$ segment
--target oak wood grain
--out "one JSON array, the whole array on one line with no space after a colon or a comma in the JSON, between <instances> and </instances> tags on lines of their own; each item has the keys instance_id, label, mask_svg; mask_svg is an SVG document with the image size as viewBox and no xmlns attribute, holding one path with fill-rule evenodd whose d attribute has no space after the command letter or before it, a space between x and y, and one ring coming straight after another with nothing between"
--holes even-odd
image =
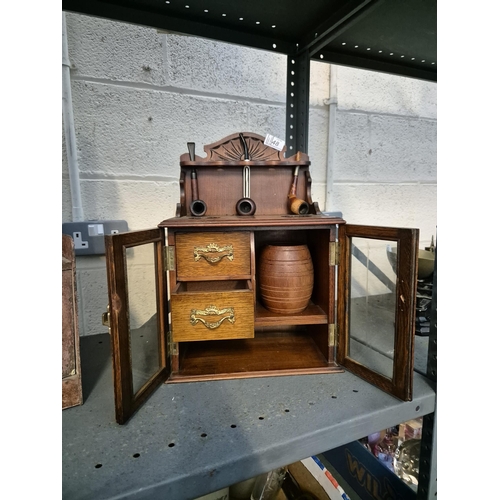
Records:
<instances>
[{"instance_id":1,"label":"oak wood grain","mask_svg":"<svg viewBox=\"0 0 500 500\"><path fill-rule=\"evenodd\" d=\"M83 399L81 375L80 352L80 343L78 323L77 291L76 284L76 259L74 251L74 244L71 236L63 234L62 237L62 409L64 409L83 404Z\"/></svg>"},{"instance_id":2,"label":"oak wood grain","mask_svg":"<svg viewBox=\"0 0 500 500\"><path fill-rule=\"evenodd\" d=\"M181 365L177 377L201 376L214 376L224 374L245 374L250 377L257 372L287 370L289 375L294 370L314 370L318 369L329 370L328 362L316 344L307 333L292 333L285 330L281 332L258 333L255 338L246 340L196 342L184 345L185 351L181 358Z\"/></svg>"},{"instance_id":3,"label":"oak wood grain","mask_svg":"<svg viewBox=\"0 0 500 500\"><path fill-rule=\"evenodd\" d=\"M249 278L251 274L250 257L250 232L245 231L237 232L203 232L199 233L193 232L180 232L176 234L175 245L177 279L181 281L188 280L221 278L222 279Z\"/></svg>"},{"instance_id":4,"label":"oak wood grain","mask_svg":"<svg viewBox=\"0 0 500 500\"><path fill-rule=\"evenodd\" d=\"M253 292L250 288L250 282L224 281L209 282L181 283L171 295L172 334L174 342L187 342L201 340L213 340L250 338L254 337L254 303Z\"/></svg>"}]
</instances>

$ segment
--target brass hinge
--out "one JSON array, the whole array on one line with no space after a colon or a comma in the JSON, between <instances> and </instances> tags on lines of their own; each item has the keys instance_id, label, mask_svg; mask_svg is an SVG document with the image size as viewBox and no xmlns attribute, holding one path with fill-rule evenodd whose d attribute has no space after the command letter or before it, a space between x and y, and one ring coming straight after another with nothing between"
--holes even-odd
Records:
<instances>
[{"instance_id":1,"label":"brass hinge","mask_svg":"<svg viewBox=\"0 0 500 500\"><path fill-rule=\"evenodd\" d=\"M174 247L172 246L165 246L164 251L164 267L165 271L171 271L175 270L175 266Z\"/></svg>"},{"instance_id":2,"label":"brass hinge","mask_svg":"<svg viewBox=\"0 0 500 500\"><path fill-rule=\"evenodd\" d=\"M170 356L174 356L178 355L178 343L173 342L172 338L174 338L170 329L167 334L167 336L168 352Z\"/></svg>"},{"instance_id":3,"label":"brass hinge","mask_svg":"<svg viewBox=\"0 0 500 500\"><path fill-rule=\"evenodd\" d=\"M339 264L339 246L338 242L330 242L329 255L329 264L330 266L334 266Z\"/></svg>"},{"instance_id":4,"label":"brass hinge","mask_svg":"<svg viewBox=\"0 0 500 500\"><path fill-rule=\"evenodd\" d=\"M333 323L328 325L328 343L329 347L334 347L336 346L338 341L337 336L337 331L336 324Z\"/></svg>"}]
</instances>

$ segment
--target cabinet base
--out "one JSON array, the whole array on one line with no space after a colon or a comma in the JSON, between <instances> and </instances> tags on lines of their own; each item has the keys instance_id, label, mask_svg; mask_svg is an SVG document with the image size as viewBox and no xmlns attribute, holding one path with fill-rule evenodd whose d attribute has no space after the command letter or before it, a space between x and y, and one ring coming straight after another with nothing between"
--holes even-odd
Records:
<instances>
[{"instance_id":1,"label":"cabinet base","mask_svg":"<svg viewBox=\"0 0 500 500\"><path fill-rule=\"evenodd\" d=\"M345 370L338 366L333 366L324 368L310 369L273 370L236 373L223 373L212 375L184 376L186 375L173 374L165 383L169 384L176 383L199 382L204 381L232 379L257 378L283 376L308 375L334 373L341 373Z\"/></svg>"},{"instance_id":2,"label":"cabinet base","mask_svg":"<svg viewBox=\"0 0 500 500\"><path fill-rule=\"evenodd\" d=\"M179 370L171 374L167 383L240 378L249 378L284 375L329 373L344 371L334 363L328 362L310 335L297 333L293 334L274 332L270 334L256 334L255 339L246 339L226 341L217 341L195 342L180 344Z\"/></svg>"}]
</instances>

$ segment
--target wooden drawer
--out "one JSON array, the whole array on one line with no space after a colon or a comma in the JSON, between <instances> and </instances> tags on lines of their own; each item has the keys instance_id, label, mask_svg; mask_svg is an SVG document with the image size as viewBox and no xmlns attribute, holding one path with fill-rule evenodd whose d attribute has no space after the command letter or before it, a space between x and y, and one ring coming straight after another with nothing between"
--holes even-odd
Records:
<instances>
[{"instance_id":1,"label":"wooden drawer","mask_svg":"<svg viewBox=\"0 0 500 500\"><path fill-rule=\"evenodd\" d=\"M178 342L207 340L218 340L250 338L254 338L254 299L250 281L245 280L233 281L184 282L178 283L171 297L171 316L173 341Z\"/></svg>"},{"instance_id":2,"label":"wooden drawer","mask_svg":"<svg viewBox=\"0 0 500 500\"><path fill-rule=\"evenodd\" d=\"M177 279L181 281L186 280L201 280L220 279L249 278L251 273L250 257L251 253L250 240L250 232L246 231L239 232L177 233L175 239L176 265Z\"/></svg>"}]
</instances>

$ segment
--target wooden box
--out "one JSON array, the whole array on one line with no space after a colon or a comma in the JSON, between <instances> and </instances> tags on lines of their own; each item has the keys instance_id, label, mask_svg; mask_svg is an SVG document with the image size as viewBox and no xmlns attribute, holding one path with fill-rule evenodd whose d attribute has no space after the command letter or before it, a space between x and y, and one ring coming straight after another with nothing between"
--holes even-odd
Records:
<instances>
[{"instance_id":1,"label":"wooden box","mask_svg":"<svg viewBox=\"0 0 500 500\"><path fill-rule=\"evenodd\" d=\"M180 159L180 198L175 217L164 220L154 229L106 236L109 308L104 320L110 329L113 351L117 421L123 424L160 382L175 383L231 378L333 373L347 369L405 401L411 399L418 240L418 229L374 227L347 224L343 219L323 214L311 197L310 161L307 155L300 152L290 157L264 144L264 137L251 133L239 133L204 147L205 157L196 156L192 143ZM310 294L299 312L272 311L261 286L267 278L262 263L269 246L291 248L306 247L310 256L312 279ZM272 266L276 292L284 293L283 304L305 281L301 271L292 272L297 264L292 262L285 273ZM397 266L394 274L386 254L386 245L397 249Z\"/></svg>"},{"instance_id":2,"label":"wooden box","mask_svg":"<svg viewBox=\"0 0 500 500\"><path fill-rule=\"evenodd\" d=\"M73 239L68 235L63 234L62 237L62 409L83 404L80 362L80 343L78 325L78 319L76 291L76 267L73 243Z\"/></svg>"}]
</instances>

